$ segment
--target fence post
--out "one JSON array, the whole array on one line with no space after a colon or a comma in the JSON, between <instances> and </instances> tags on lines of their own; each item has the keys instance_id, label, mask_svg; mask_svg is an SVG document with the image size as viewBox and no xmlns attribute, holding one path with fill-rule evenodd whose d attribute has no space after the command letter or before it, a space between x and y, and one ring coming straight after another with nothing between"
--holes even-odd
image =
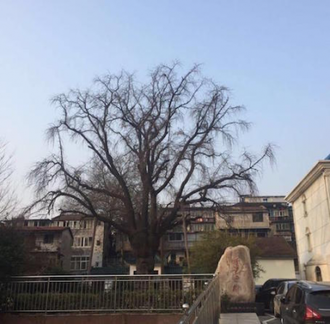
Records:
<instances>
[{"instance_id":1,"label":"fence post","mask_svg":"<svg viewBox=\"0 0 330 324\"><path fill-rule=\"evenodd\" d=\"M45 314L47 314L48 306L49 293L50 283L50 277L48 277L47 284L46 295L45 310Z\"/></svg>"},{"instance_id":2,"label":"fence post","mask_svg":"<svg viewBox=\"0 0 330 324\"><path fill-rule=\"evenodd\" d=\"M80 296L79 309L79 313L81 313L82 308L82 304L83 288L83 277L81 277L81 281Z\"/></svg>"},{"instance_id":3,"label":"fence post","mask_svg":"<svg viewBox=\"0 0 330 324\"><path fill-rule=\"evenodd\" d=\"M116 303L117 289L117 275L115 278L115 287L114 291L115 289L114 300L114 313L116 310Z\"/></svg>"}]
</instances>

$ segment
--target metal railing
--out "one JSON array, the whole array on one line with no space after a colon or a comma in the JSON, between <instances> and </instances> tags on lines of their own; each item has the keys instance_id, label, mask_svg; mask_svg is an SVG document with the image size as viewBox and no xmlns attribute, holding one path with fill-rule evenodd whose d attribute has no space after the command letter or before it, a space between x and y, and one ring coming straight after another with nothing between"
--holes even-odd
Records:
<instances>
[{"instance_id":1,"label":"metal railing","mask_svg":"<svg viewBox=\"0 0 330 324\"><path fill-rule=\"evenodd\" d=\"M220 287L219 276L215 276L213 280L209 283L207 289L202 292L179 322L178 324L218 324L220 315Z\"/></svg>"},{"instance_id":2,"label":"metal railing","mask_svg":"<svg viewBox=\"0 0 330 324\"><path fill-rule=\"evenodd\" d=\"M185 302L191 305L206 288L213 278L213 274L202 274L200 275L172 275L104 276L100 275L88 276L32 276L16 277L3 288L0 307L5 312L41 312L45 313L56 312L118 312L122 311L167 312L182 311L182 306Z\"/></svg>"}]
</instances>

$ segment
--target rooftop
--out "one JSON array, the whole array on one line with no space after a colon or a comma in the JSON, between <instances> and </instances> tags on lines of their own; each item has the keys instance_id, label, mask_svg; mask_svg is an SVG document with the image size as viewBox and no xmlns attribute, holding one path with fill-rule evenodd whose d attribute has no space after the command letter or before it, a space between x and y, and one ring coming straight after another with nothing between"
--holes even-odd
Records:
<instances>
[{"instance_id":1,"label":"rooftop","mask_svg":"<svg viewBox=\"0 0 330 324\"><path fill-rule=\"evenodd\" d=\"M19 231L30 232L38 232L40 233L45 232L49 232L53 233L55 232L60 233L66 230L68 230L69 231L71 236L72 236L72 232L71 232L70 228L66 227L52 227L48 226L32 227L24 226L26 227L17 227L18 232Z\"/></svg>"},{"instance_id":2,"label":"rooftop","mask_svg":"<svg viewBox=\"0 0 330 324\"><path fill-rule=\"evenodd\" d=\"M291 203L295 202L315 181L316 179L322 175L325 170L330 170L330 160L319 160L314 166L296 186L285 198L285 200L290 202Z\"/></svg>"},{"instance_id":3,"label":"rooftop","mask_svg":"<svg viewBox=\"0 0 330 324\"><path fill-rule=\"evenodd\" d=\"M259 257L266 258L295 258L296 256L296 252L283 237L279 236L272 236L274 237L261 238L257 238L256 242L257 246L258 247L260 252Z\"/></svg>"},{"instance_id":4,"label":"rooftop","mask_svg":"<svg viewBox=\"0 0 330 324\"><path fill-rule=\"evenodd\" d=\"M83 215L77 214L68 214L64 215L60 215L53 218L52 217L52 221L64 221L77 220L75 221L79 220L93 218L91 217L87 217Z\"/></svg>"}]
</instances>

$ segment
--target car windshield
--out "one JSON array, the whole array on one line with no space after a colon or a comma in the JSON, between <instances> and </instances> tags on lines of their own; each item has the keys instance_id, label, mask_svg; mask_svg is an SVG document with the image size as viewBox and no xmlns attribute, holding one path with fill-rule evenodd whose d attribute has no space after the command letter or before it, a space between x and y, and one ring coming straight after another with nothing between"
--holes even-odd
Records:
<instances>
[{"instance_id":1,"label":"car windshield","mask_svg":"<svg viewBox=\"0 0 330 324\"><path fill-rule=\"evenodd\" d=\"M321 291L313 292L310 294L308 299L310 304L320 308L330 309L330 290L326 290L328 291Z\"/></svg>"}]
</instances>

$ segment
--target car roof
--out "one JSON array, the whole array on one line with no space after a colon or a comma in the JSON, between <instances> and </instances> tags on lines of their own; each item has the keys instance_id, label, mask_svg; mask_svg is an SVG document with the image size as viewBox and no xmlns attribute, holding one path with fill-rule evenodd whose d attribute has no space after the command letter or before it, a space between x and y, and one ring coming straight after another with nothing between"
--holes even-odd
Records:
<instances>
[{"instance_id":1,"label":"car roof","mask_svg":"<svg viewBox=\"0 0 330 324\"><path fill-rule=\"evenodd\" d=\"M290 284L293 284L298 282L298 280L287 280L282 283Z\"/></svg>"},{"instance_id":2,"label":"car roof","mask_svg":"<svg viewBox=\"0 0 330 324\"><path fill-rule=\"evenodd\" d=\"M304 281L299 281L298 280L297 285L306 290L311 291L316 291L329 290L330 292L330 282L318 282L308 281L302 280Z\"/></svg>"},{"instance_id":3,"label":"car roof","mask_svg":"<svg viewBox=\"0 0 330 324\"><path fill-rule=\"evenodd\" d=\"M287 281L296 281L296 279L290 278L291 279L285 278L276 278L274 279L270 279L265 282L270 281L278 281L282 282Z\"/></svg>"}]
</instances>

